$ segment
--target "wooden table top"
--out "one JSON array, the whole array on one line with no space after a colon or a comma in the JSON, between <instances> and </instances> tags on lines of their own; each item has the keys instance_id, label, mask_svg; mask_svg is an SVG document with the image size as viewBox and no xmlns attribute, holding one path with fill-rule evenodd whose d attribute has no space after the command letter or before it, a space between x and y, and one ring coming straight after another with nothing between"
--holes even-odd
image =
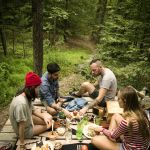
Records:
<instances>
[{"instance_id":1,"label":"wooden table top","mask_svg":"<svg viewBox=\"0 0 150 150\"><path fill-rule=\"evenodd\" d=\"M47 131L43 133L38 136L35 136L31 139L25 139L25 141L26 149L31 150L32 148L35 144L36 143L42 141L47 141L51 143L53 146L56 142L60 142L64 145L71 144L79 143L78 139L77 139L75 134L72 134L72 139L70 143L67 142L65 137L65 133L63 136L58 136L55 141L53 141L49 140L48 135L48 133L52 130L48 130L50 131ZM90 143L91 141L91 139L87 138L83 133L82 143ZM19 150L20 141L19 138L16 144L16 150ZM78 125L71 125L69 126L73 129L71 130L76 130L77 126ZM90 112L87 113L90 114L88 113L92 114L92 113L91 109Z\"/></svg>"}]
</instances>

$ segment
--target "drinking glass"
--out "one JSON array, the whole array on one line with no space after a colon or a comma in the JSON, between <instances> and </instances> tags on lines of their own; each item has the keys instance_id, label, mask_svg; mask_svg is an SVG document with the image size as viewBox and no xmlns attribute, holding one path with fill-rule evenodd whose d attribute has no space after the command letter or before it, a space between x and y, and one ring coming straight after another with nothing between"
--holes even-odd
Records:
<instances>
[{"instance_id":1,"label":"drinking glass","mask_svg":"<svg viewBox=\"0 0 150 150\"><path fill-rule=\"evenodd\" d=\"M95 119L95 123L96 125L100 125L101 121L101 117L96 117Z\"/></svg>"},{"instance_id":2,"label":"drinking glass","mask_svg":"<svg viewBox=\"0 0 150 150\"><path fill-rule=\"evenodd\" d=\"M71 127L69 130L68 128L65 134L65 138L67 142L67 143L71 143L72 137L72 132Z\"/></svg>"}]
</instances>

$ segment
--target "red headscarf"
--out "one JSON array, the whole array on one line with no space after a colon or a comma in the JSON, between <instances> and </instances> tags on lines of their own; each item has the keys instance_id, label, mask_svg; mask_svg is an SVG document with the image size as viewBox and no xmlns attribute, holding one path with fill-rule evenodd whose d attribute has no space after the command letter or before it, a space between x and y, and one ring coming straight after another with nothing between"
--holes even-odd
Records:
<instances>
[{"instance_id":1,"label":"red headscarf","mask_svg":"<svg viewBox=\"0 0 150 150\"><path fill-rule=\"evenodd\" d=\"M32 72L28 72L26 75L25 80L25 86L28 87L35 86L39 86L41 83L41 79L40 78L36 73Z\"/></svg>"}]
</instances>

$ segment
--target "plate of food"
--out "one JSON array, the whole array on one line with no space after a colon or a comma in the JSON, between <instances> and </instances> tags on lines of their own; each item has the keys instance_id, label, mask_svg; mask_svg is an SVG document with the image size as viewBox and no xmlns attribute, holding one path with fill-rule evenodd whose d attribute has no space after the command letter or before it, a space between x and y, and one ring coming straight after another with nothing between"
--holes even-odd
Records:
<instances>
[{"instance_id":1,"label":"plate of food","mask_svg":"<svg viewBox=\"0 0 150 150\"><path fill-rule=\"evenodd\" d=\"M75 110L72 112L71 113L72 118L76 118L80 119L81 117L81 116L77 110Z\"/></svg>"},{"instance_id":2,"label":"plate of food","mask_svg":"<svg viewBox=\"0 0 150 150\"><path fill-rule=\"evenodd\" d=\"M73 125L77 125L80 121L80 119L76 118L72 118L71 121L72 126Z\"/></svg>"},{"instance_id":3,"label":"plate of food","mask_svg":"<svg viewBox=\"0 0 150 150\"><path fill-rule=\"evenodd\" d=\"M33 146L31 150L53 150L54 148L53 144L49 141L40 141L42 142L35 143Z\"/></svg>"},{"instance_id":4,"label":"plate of food","mask_svg":"<svg viewBox=\"0 0 150 150\"><path fill-rule=\"evenodd\" d=\"M89 124L87 125L83 128L83 133L86 137L91 139L92 138L97 135L99 135L99 133L95 131L94 132L94 128L100 127L98 125L94 124Z\"/></svg>"},{"instance_id":5,"label":"plate of food","mask_svg":"<svg viewBox=\"0 0 150 150\"><path fill-rule=\"evenodd\" d=\"M71 118L67 118L67 121L71 123L73 125L79 124L77 123L81 121L80 120L84 117L82 116L80 116L78 111L74 110L76 111L71 112Z\"/></svg>"}]
</instances>

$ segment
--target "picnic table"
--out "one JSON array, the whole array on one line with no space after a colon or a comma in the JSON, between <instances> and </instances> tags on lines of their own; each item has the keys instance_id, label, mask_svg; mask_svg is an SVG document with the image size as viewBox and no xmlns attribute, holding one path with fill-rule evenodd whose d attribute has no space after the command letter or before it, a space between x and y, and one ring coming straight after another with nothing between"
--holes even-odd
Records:
<instances>
[{"instance_id":1,"label":"picnic table","mask_svg":"<svg viewBox=\"0 0 150 150\"><path fill-rule=\"evenodd\" d=\"M29 139L25 139L25 143L26 149L31 150L34 145L38 142L42 141L42 142L46 141L50 143L50 145L53 145L53 148L56 142L60 142L63 146L71 145L76 147L77 148L73 150L78 150L78 145L81 146L79 145L85 144L89 144L91 141L91 139L86 137L83 133L83 135L82 140L79 141L76 136L76 134L77 124L70 124L70 126L72 130L72 140L68 143L67 139L66 141L65 133L63 136L59 136L59 134L56 139L57 140L52 141L54 140L50 140L48 135L51 130L51 129L43 133L38 136L34 136L33 138ZM19 150L20 141L19 138L16 144L16 150ZM91 109L90 111L89 109L88 114L93 114Z\"/></svg>"},{"instance_id":2,"label":"picnic table","mask_svg":"<svg viewBox=\"0 0 150 150\"><path fill-rule=\"evenodd\" d=\"M37 136L35 136L31 139L25 139L26 148L29 150L31 150L31 149L35 143L42 141L47 141L53 144L54 146L55 142L60 142L64 145L71 145L75 144L76 148L77 148L77 145L86 144L87 142L87 144L91 142L91 139L83 135L82 142L79 142L77 138L76 137L75 132L72 134L72 138L71 143L68 143L66 140L65 135L63 136L58 136L55 141L53 141L49 140L48 135L48 133L52 130L48 130L48 131L44 133ZM14 132L10 123L10 120L8 120L5 125L1 132L1 141L2 143L6 142L8 143L9 141L12 145L16 144L13 147L13 149L19 150L19 146L20 142L17 138ZM102 110L102 108L96 107L96 108L89 110L87 113L92 115L95 110L96 110L97 116ZM34 106L38 109L41 109L43 112L45 109L45 107L44 106L40 106L40 104L36 104L39 106ZM107 117L108 112L110 112L109 109L109 104L107 109L106 107L106 116L103 114L105 116L104 118L106 119ZM72 131L75 131L76 129L77 125L71 125ZM104 120L102 121L108 128L107 120ZM86 98L87 102L88 101L92 100L90 98ZM114 102L116 105L116 101ZM76 149L72 149L75 150L77 150ZM113 102L111 102L112 103L113 105ZM111 113L112 115L112 112Z\"/></svg>"}]
</instances>

